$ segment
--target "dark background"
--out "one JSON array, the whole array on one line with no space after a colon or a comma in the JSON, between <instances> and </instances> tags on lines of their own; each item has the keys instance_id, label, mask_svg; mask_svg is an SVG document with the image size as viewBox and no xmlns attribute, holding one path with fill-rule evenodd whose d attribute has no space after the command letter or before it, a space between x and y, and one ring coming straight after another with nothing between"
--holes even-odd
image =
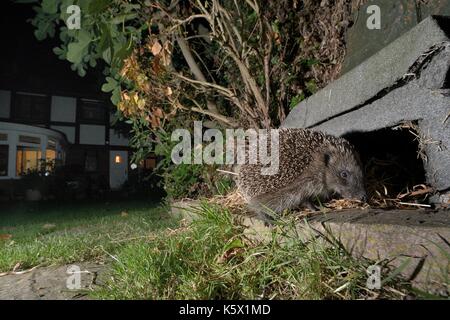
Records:
<instances>
[{"instance_id":1,"label":"dark background","mask_svg":"<svg viewBox=\"0 0 450 320\"><path fill-rule=\"evenodd\" d=\"M0 89L34 92L39 93L68 94L73 96L96 97L110 97L101 92L101 85L105 81L100 68L94 69L88 69L86 77L81 77L74 71L70 70L70 63L59 59L52 51L54 47L60 44L57 32L54 39L47 39L39 42L34 35L34 28L28 20L34 17L33 4L24 4L16 3L10 0L2 0L0 6Z\"/></svg>"}]
</instances>

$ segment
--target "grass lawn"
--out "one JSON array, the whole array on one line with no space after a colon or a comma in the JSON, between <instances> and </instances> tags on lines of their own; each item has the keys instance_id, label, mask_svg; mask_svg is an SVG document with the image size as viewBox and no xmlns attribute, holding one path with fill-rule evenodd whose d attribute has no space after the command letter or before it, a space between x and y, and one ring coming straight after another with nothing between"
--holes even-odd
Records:
<instances>
[{"instance_id":1,"label":"grass lawn","mask_svg":"<svg viewBox=\"0 0 450 320\"><path fill-rule=\"evenodd\" d=\"M0 217L0 272L10 271L20 262L19 269L26 269L38 265L62 264L85 261L108 260L110 275L105 283L90 294L92 298L105 299L333 299L402 298L412 293L410 284L397 277L395 271L386 267L382 261L377 263L382 266L382 278L388 280L380 290L367 290L367 267L376 262L353 259L340 245L328 246L320 239L304 242L294 233L285 232L290 226L273 229L271 241L257 242L247 237L242 226L226 209L206 204L196 213L201 217L188 225L180 225L179 221L167 214L167 208L142 201L65 204L18 204L1 210Z\"/></svg>"},{"instance_id":2,"label":"grass lawn","mask_svg":"<svg viewBox=\"0 0 450 320\"><path fill-rule=\"evenodd\" d=\"M144 239L125 245L119 252L113 265L112 275L103 287L93 292L92 297L103 299L294 299L374 299L383 298L400 299L412 293L410 284L395 275L396 271L387 267L384 261L377 262L382 268L382 279L387 279L380 290L368 290L367 285L367 267L376 263L371 261L353 259L339 244L328 246L320 239L305 241L300 240L299 235L291 229L289 222L281 228L273 228L271 240L262 242L253 240L247 237L242 226L226 209L204 203L202 209L196 210L199 217L190 224L175 230L169 234L160 234L150 241Z\"/></svg>"},{"instance_id":3,"label":"grass lawn","mask_svg":"<svg viewBox=\"0 0 450 320\"><path fill-rule=\"evenodd\" d=\"M161 230L178 225L177 221L166 214L167 210L149 202L143 201L129 201L125 202L73 203L18 203L13 205L3 206L0 210L0 272L10 271L19 263L19 270L27 269L34 266L41 265L61 264L106 258L111 254L115 254L124 244L148 237Z\"/></svg>"}]
</instances>

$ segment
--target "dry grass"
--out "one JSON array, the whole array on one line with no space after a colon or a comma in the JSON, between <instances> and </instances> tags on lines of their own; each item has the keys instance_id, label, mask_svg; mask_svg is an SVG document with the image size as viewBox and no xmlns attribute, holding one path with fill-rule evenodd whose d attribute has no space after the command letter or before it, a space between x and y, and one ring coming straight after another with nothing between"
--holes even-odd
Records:
<instances>
[{"instance_id":1,"label":"dry grass","mask_svg":"<svg viewBox=\"0 0 450 320\"><path fill-rule=\"evenodd\" d=\"M235 190L226 195L215 196L209 199L209 203L214 204L226 209L232 214L250 216L254 216L254 213L250 212L247 208L246 203L244 197L240 194L238 190ZM369 207L369 205L360 201L356 200L346 199L333 199L328 202L321 205L320 211L312 211L309 209L301 209L295 210L295 215L302 218L311 216L311 215L323 212L338 211L346 209L355 208L365 209Z\"/></svg>"},{"instance_id":2,"label":"dry grass","mask_svg":"<svg viewBox=\"0 0 450 320\"><path fill-rule=\"evenodd\" d=\"M222 207L227 209L230 213L249 216L254 215L249 211L247 210L246 203L244 197L240 193L236 189L225 195L217 195L211 198L209 201L212 204L218 205Z\"/></svg>"},{"instance_id":3,"label":"dry grass","mask_svg":"<svg viewBox=\"0 0 450 320\"><path fill-rule=\"evenodd\" d=\"M434 193L434 189L424 184L414 186L411 190L407 190L394 196L390 195L387 188L381 182L375 185L380 189L372 188L372 196L368 203L363 202L351 199L333 199L325 203L321 204L320 210L315 212L308 209L298 209L294 211L295 215L301 218L309 217L315 214L326 212L336 212L348 209L365 209L372 208L395 209L405 209L430 208L431 206L424 203L428 197ZM218 195L209 199L209 203L217 205L227 210L234 215L255 216L252 212L247 209L245 200L238 190L235 190L226 195Z\"/></svg>"},{"instance_id":4,"label":"dry grass","mask_svg":"<svg viewBox=\"0 0 450 320\"><path fill-rule=\"evenodd\" d=\"M371 207L385 208L396 209L417 209L418 207L427 208L431 208L431 205L425 204L426 199L433 194L435 190L431 187L424 184L414 186L411 190L397 194L395 197L390 196L385 186L383 192L376 190L374 196L370 199Z\"/></svg>"},{"instance_id":5,"label":"dry grass","mask_svg":"<svg viewBox=\"0 0 450 320\"><path fill-rule=\"evenodd\" d=\"M418 145L417 156L422 159L425 164L428 160L425 150L428 145L436 145L441 152L442 145L442 141L436 141L431 138L420 130L419 126L415 123L411 121L406 121L393 128L393 130L408 130L409 133L414 136L414 140L417 141Z\"/></svg>"}]
</instances>

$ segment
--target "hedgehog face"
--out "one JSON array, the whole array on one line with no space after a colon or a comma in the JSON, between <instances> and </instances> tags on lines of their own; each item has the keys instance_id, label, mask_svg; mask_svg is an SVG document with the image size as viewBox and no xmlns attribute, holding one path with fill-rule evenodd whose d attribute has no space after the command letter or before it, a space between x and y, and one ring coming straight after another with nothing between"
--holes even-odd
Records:
<instances>
[{"instance_id":1,"label":"hedgehog face","mask_svg":"<svg viewBox=\"0 0 450 320\"><path fill-rule=\"evenodd\" d=\"M367 199L364 183L363 174L358 156L351 150L329 150L325 152L324 159L326 169L324 177L328 191L339 195L344 198L354 199L362 201L366 201Z\"/></svg>"}]
</instances>

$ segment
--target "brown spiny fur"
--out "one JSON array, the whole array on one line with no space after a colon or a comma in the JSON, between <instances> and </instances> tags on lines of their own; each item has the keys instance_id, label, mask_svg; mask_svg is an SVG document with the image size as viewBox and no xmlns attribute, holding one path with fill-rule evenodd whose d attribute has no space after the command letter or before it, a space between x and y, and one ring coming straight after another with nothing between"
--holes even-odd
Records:
<instances>
[{"instance_id":1,"label":"brown spiny fur","mask_svg":"<svg viewBox=\"0 0 450 320\"><path fill-rule=\"evenodd\" d=\"M311 208L311 200L318 198L324 199L336 193L347 198L365 199L365 195L362 172L359 158L353 147L347 140L329 135L320 132L303 129L279 129L279 168L278 173L271 175L261 175L261 165L244 164L239 168L238 185L240 191L248 203L249 207L265 219L273 212L280 213L286 209L292 209L302 205ZM344 171L346 172L347 178L342 177Z\"/></svg>"}]
</instances>

